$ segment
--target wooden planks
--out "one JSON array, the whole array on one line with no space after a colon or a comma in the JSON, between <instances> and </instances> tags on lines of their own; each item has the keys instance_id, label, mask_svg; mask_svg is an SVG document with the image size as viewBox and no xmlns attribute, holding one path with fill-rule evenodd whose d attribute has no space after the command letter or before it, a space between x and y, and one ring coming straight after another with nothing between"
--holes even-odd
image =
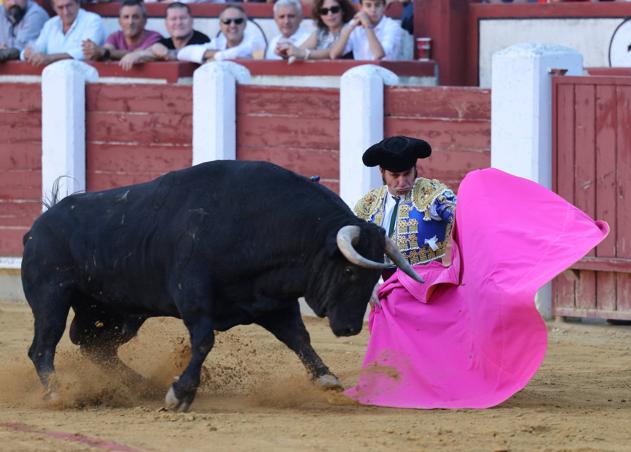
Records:
<instances>
[{"instance_id":1,"label":"wooden planks","mask_svg":"<svg viewBox=\"0 0 631 452\"><path fill-rule=\"evenodd\" d=\"M21 238L41 211L41 94L39 84L15 83L3 83L0 92L0 256L19 256L22 252Z\"/></svg>"},{"instance_id":2,"label":"wooden planks","mask_svg":"<svg viewBox=\"0 0 631 452\"><path fill-rule=\"evenodd\" d=\"M321 176L321 182L333 190L339 191L339 93L338 89L318 88L291 88L271 86L254 86L244 85L239 87L237 94L237 159L242 160L262 160L272 162L306 176Z\"/></svg>"},{"instance_id":3,"label":"wooden planks","mask_svg":"<svg viewBox=\"0 0 631 452\"><path fill-rule=\"evenodd\" d=\"M86 164L87 191L94 191L146 181L172 170L190 166L192 161L192 86L138 84L134 85L88 84L86 88Z\"/></svg>"},{"instance_id":4,"label":"wooden planks","mask_svg":"<svg viewBox=\"0 0 631 452\"><path fill-rule=\"evenodd\" d=\"M412 88L406 87L386 87L384 94L384 136L405 135L426 139L432 146L432 157L418 162L419 173L427 177L440 179L456 191L464 175L471 170L488 167L490 163L490 91L476 88L445 87Z\"/></svg>"},{"instance_id":5,"label":"wooden planks","mask_svg":"<svg viewBox=\"0 0 631 452\"><path fill-rule=\"evenodd\" d=\"M631 79L606 77L555 77L553 84L553 93L556 130L554 134L553 150L554 168L554 186L559 194L585 211L588 215L608 222L611 228L610 235L582 261L575 266L577 277L573 282L559 276L555 281L554 308L556 315L592 316L616 319L631 319L631 227L631 198L628 194L631 189L631 133L628 126L631 119Z\"/></svg>"}]
</instances>

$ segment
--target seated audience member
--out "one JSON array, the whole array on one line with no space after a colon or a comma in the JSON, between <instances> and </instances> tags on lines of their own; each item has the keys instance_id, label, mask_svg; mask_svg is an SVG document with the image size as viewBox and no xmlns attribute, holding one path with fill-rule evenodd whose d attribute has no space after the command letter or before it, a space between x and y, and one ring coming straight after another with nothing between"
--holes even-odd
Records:
<instances>
[{"instance_id":1,"label":"seated audience member","mask_svg":"<svg viewBox=\"0 0 631 452\"><path fill-rule=\"evenodd\" d=\"M39 35L45 22L50 18L45 10L36 3L31 0L5 0L0 8L0 62L10 59L19 59L19 54L26 46L30 41L35 41Z\"/></svg>"},{"instance_id":2,"label":"seated audience member","mask_svg":"<svg viewBox=\"0 0 631 452\"><path fill-rule=\"evenodd\" d=\"M355 60L396 60L400 50L401 36L402 29L396 21L384 16L385 0L360 0L361 9L349 23L343 28L339 39L332 45L330 55L332 59L338 58L352 51Z\"/></svg>"},{"instance_id":3,"label":"seated audience member","mask_svg":"<svg viewBox=\"0 0 631 452\"><path fill-rule=\"evenodd\" d=\"M290 44L296 46L300 46L306 41L309 36L309 32L300 29L300 24L302 20L302 6L299 0L277 0L273 7L274 20L281 34L271 39L266 52L266 59L284 59L290 57L287 53Z\"/></svg>"},{"instance_id":4,"label":"seated audience member","mask_svg":"<svg viewBox=\"0 0 631 452\"><path fill-rule=\"evenodd\" d=\"M176 60L177 51L181 49L187 45L208 43L210 40L208 36L198 31L193 29L193 17L189 6L180 2L173 2L167 6L165 14L165 26L169 34L169 38L163 38L159 41L147 49L137 50L128 54L120 63L124 70L129 70L135 64L151 61L162 60Z\"/></svg>"},{"instance_id":5,"label":"seated audience member","mask_svg":"<svg viewBox=\"0 0 631 452\"><path fill-rule=\"evenodd\" d=\"M127 54L132 51L139 49L145 49L149 47L162 39L162 36L157 32L145 29L147 21L147 14L142 0L123 0L120 7L118 20L121 30L114 32L108 36L105 43L102 47L91 40L86 40L82 42L84 56L86 59L97 60L121 60Z\"/></svg>"},{"instance_id":6,"label":"seated audience member","mask_svg":"<svg viewBox=\"0 0 631 452\"><path fill-rule=\"evenodd\" d=\"M312 9L312 16L316 25L316 29L302 45L296 46L290 43L287 53L290 57L306 59L330 59L330 47L340 36L341 31L345 23L349 22L354 16L356 12L350 0L315 0Z\"/></svg>"},{"instance_id":7,"label":"seated audience member","mask_svg":"<svg viewBox=\"0 0 631 452\"><path fill-rule=\"evenodd\" d=\"M52 0L53 8L57 15L46 22L37 40L33 46L28 46L22 51L21 58L34 65L47 65L56 61L66 59L72 59L83 60L82 41L89 39L100 45L104 42L105 34L102 18L98 15L81 9L78 0Z\"/></svg>"},{"instance_id":8,"label":"seated audience member","mask_svg":"<svg viewBox=\"0 0 631 452\"><path fill-rule=\"evenodd\" d=\"M265 43L254 33L247 33L247 27L248 19L244 10L241 6L234 4L228 4L219 15L220 29L220 35L207 44L189 45L179 50L177 56L178 60L195 62L200 63L213 59L219 61L226 59L251 59L254 52L265 48Z\"/></svg>"}]
</instances>

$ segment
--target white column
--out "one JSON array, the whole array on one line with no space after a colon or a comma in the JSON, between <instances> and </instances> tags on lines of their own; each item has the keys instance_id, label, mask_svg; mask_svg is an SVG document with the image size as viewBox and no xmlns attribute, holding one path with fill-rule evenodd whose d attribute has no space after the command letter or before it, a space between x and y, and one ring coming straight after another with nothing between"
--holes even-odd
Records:
<instances>
[{"instance_id":1,"label":"white column","mask_svg":"<svg viewBox=\"0 0 631 452\"><path fill-rule=\"evenodd\" d=\"M525 43L512 46L495 53L492 58L491 147L491 166L515 175L532 180L550 189L552 185L552 112L551 69L566 69L568 75L581 75L583 70L582 55L573 49L557 45ZM543 318L552 318L552 293L551 284L548 284L537 292L536 305Z\"/></svg>"},{"instance_id":2,"label":"white column","mask_svg":"<svg viewBox=\"0 0 631 452\"><path fill-rule=\"evenodd\" d=\"M42 181L43 199L49 200L55 183L58 184L58 199L86 189L85 157L85 83L98 81L98 72L92 67L76 60L62 60L47 66L42 73Z\"/></svg>"},{"instance_id":3,"label":"white column","mask_svg":"<svg viewBox=\"0 0 631 452\"><path fill-rule=\"evenodd\" d=\"M384 138L384 108L383 99L384 85L396 85L399 80L397 75L390 71L375 65L363 65L352 68L342 75L340 85L340 196L352 208L361 197L371 189L382 184L378 168L366 168L362 162L362 154L368 147Z\"/></svg>"},{"instance_id":4,"label":"white column","mask_svg":"<svg viewBox=\"0 0 631 452\"><path fill-rule=\"evenodd\" d=\"M249 71L244 66L231 62L225 61L221 62L213 62L202 65L194 72L193 81L193 165L208 161L219 160L234 160L236 156L236 83L249 83L251 77Z\"/></svg>"},{"instance_id":5,"label":"white column","mask_svg":"<svg viewBox=\"0 0 631 452\"><path fill-rule=\"evenodd\" d=\"M491 166L515 175L535 181L546 187L551 189L552 147L552 114L551 69L567 69L567 75L581 75L583 68L582 55L570 48L551 44L541 44L525 43L512 46L497 52L492 57L491 126Z\"/></svg>"}]
</instances>

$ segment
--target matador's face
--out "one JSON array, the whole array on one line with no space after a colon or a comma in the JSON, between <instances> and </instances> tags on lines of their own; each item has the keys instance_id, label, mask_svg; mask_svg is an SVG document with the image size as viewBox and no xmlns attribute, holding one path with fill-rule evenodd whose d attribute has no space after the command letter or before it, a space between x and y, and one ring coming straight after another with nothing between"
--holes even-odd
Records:
<instances>
[{"instance_id":1,"label":"matador's face","mask_svg":"<svg viewBox=\"0 0 631 452\"><path fill-rule=\"evenodd\" d=\"M384 183L387 187L391 195L396 196L403 196L411 192L417 175L416 167L413 167L405 171L395 172L381 168L380 169Z\"/></svg>"}]
</instances>

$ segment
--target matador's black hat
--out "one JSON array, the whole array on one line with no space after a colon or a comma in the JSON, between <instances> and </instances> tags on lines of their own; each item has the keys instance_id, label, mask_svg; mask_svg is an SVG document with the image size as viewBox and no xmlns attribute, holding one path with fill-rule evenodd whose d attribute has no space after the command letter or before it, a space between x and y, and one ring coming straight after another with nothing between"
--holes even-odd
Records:
<instances>
[{"instance_id":1,"label":"matador's black hat","mask_svg":"<svg viewBox=\"0 0 631 452\"><path fill-rule=\"evenodd\" d=\"M364 153L362 159L365 165L371 167L378 165L387 170L394 172L398 172L405 171L415 166L417 159L430 157L431 151L431 146L425 140L402 136L394 136L385 139L369 147Z\"/></svg>"}]
</instances>

